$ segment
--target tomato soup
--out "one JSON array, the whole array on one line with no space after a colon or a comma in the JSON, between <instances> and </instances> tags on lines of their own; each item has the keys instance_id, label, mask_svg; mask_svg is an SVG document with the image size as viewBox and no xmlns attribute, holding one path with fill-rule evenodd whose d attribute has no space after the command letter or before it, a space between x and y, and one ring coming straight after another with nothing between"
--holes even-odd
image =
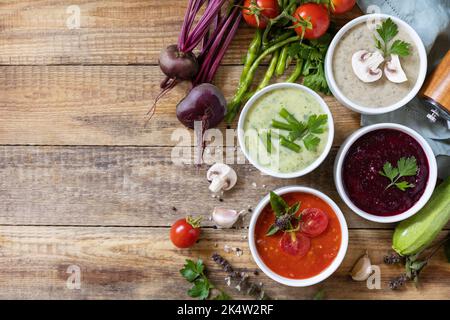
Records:
<instances>
[{"instance_id":1,"label":"tomato soup","mask_svg":"<svg viewBox=\"0 0 450 320\"><path fill-rule=\"evenodd\" d=\"M333 210L325 201L314 195L301 192L293 192L282 195L282 198L291 206L297 202L300 202L300 209L296 215L300 215L305 209L312 208L316 208L322 210L328 217L328 224L324 232L317 236L310 239L310 247L308 251L305 255L292 255L281 249L280 244L284 235L281 231L271 236L267 236L267 232L270 227L275 221L275 215L270 204L265 207L258 218L255 228L255 243L259 256L266 266L278 275L292 279L306 279L317 275L326 269L331 264L338 254L341 244L341 227L337 216Z\"/></svg>"}]
</instances>

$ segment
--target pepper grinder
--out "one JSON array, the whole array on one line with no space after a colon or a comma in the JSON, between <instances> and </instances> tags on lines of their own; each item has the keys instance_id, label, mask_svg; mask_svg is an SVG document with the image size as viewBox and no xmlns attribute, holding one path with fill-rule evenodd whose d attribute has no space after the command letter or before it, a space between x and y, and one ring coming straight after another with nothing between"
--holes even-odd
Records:
<instances>
[{"instance_id":1,"label":"pepper grinder","mask_svg":"<svg viewBox=\"0 0 450 320\"><path fill-rule=\"evenodd\" d=\"M419 95L427 109L429 110L427 117L430 121L434 123L440 118L446 120L450 130L450 49L432 74L428 77Z\"/></svg>"}]
</instances>

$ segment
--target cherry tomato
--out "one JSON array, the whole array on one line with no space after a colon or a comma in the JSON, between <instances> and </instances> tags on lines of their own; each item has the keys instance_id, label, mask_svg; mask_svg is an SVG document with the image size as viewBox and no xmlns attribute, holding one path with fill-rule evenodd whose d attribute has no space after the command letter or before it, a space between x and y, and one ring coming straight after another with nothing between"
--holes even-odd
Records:
<instances>
[{"instance_id":1,"label":"cherry tomato","mask_svg":"<svg viewBox=\"0 0 450 320\"><path fill-rule=\"evenodd\" d=\"M310 248L311 242L309 238L305 235L301 233L297 232L285 232L280 241L280 246L281 250L288 254L302 257L306 255Z\"/></svg>"},{"instance_id":2,"label":"cherry tomato","mask_svg":"<svg viewBox=\"0 0 450 320\"><path fill-rule=\"evenodd\" d=\"M251 26L256 28L263 29L267 26L268 19L274 18L278 16L280 11L277 0L245 0L242 11L244 20Z\"/></svg>"},{"instance_id":3,"label":"cherry tomato","mask_svg":"<svg viewBox=\"0 0 450 320\"><path fill-rule=\"evenodd\" d=\"M354 6L356 2L356 0L332 0L332 9L333 13L340 14L350 11Z\"/></svg>"},{"instance_id":4,"label":"cherry tomato","mask_svg":"<svg viewBox=\"0 0 450 320\"><path fill-rule=\"evenodd\" d=\"M296 10L293 17L299 20L293 22L293 26L298 26L295 30L297 34L301 36L303 33L303 28L305 28L304 33L304 39L316 39L324 35L329 27L330 23L330 19L328 9L323 5L318 4L314 3L307 3L299 6ZM310 24L310 28L301 25L299 26L298 25L303 23L306 24Z\"/></svg>"},{"instance_id":5,"label":"cherry tomato","mask_svg":"<svg viewBox=\"0 0 450 320\"><path fill-rule=\"evenodd\" d=\"M181 248L188 248L194 245L197 241L199 237L200 233L200 218L194 219L189 216L187 218L178 220L172 225L170 232L170 238L172 242L176 247Z\"/></svg>"},{"instance_id":6,"label":"cherry tomato","mask_svg":"<svg viewBox=\"0 0 450 320\"><path fill-rule=\"evenodd\" d=\"M323 233L326 229L328 225L329 219L325 212L317 208L308 208L303 211L301 216L300 229L304 234L310 237L315 237Z\"/></svg>"}]
</instances>

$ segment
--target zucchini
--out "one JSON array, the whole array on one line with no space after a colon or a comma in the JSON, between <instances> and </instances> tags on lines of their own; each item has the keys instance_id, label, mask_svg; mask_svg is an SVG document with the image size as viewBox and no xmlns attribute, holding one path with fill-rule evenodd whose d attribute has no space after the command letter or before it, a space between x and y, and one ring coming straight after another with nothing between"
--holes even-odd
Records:
<instances>
[{"instance_id":1,"label":"zucchini","mask_svg":"<svg viewBox=\"0 0 450 320\"><path fill-rule=\"evenodd\" d=\"M426 248L436 237L443 228L448 222L450 218L450 177L449 177L437 187L427 204L415 215L401 222L395 229L393 237L393 249L402 256L412 255L417 253Z\"/></svg>"}]
</instances>

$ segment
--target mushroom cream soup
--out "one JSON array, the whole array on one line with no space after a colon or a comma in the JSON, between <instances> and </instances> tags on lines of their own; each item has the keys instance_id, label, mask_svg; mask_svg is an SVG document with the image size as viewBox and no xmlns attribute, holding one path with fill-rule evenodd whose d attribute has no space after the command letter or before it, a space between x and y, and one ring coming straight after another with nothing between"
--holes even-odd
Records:
<instances>
[{"instance_id":1,"label":"mushroom cream soup","mask_svg":"<svg viewBox=\"0 0 450 320\"><path fill-rule=\"evenodd\" d=\"M324 115L325 113L317 99L306 91L292 88L283 88L269 91L258 99L249 110L244 121L245 143L245 147L250 157L261 166L279 173L291 173L299 171L305 168L315 161L323 152L327 143L328 137L328 119L325 125L322 132L314 135L321 140L313 150L308 150L302 140L296 140L295 142L300 148L297 152L280 145L280 136L288 136L287 131L272 128L272 119L281 122L286 121L280 116L280 112L283 108L286 110L299 121L306 122L311 115ZM266 152L267 142L263 139L267 136L267 132L271 132L271 153Z\"/></svg>"},{"instance_id":2,"label":"mushroom cream soup","mask_svg":"<svg viewBox=\"0 0 450 320\"><path fill-rule=\"evenodd\" d=\"M415 46L413 41L407 31L399 25L398 28L398 33L392 41L399 39L411 44L410 48L411 54L405 57L400 57L401 66L407 76L408 80L402 83L394 83L388 80L384 74L380 79L374 82L366 83L362 81L357 77L352 69L352 57L354 53L360 50L366 50L372 52L376 51L374 36L377 32L374 30L370 30L365 22L350 29L340 40L336 47L333 57L333 73L336 83L343 95L353 102L365 107L384 107L392 105L403 99L414 87L418 78L420 63L418 50Z\"/></svg>"}]
</instances>

